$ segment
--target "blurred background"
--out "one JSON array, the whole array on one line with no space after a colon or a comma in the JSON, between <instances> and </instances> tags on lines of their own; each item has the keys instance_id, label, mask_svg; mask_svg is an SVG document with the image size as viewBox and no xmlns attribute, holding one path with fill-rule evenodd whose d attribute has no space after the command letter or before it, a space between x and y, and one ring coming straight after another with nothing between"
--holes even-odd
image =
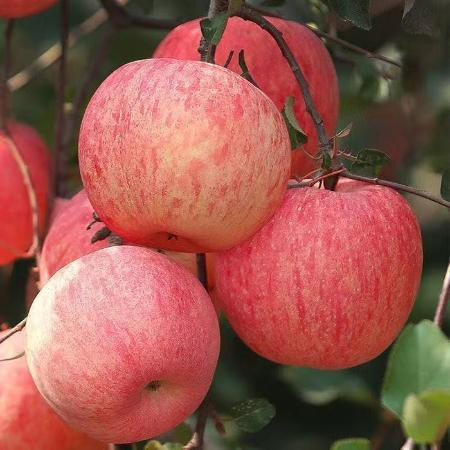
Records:
<instances>
[{"instance_id":1,"label":"blurred background","mask_svg":"<svg viewBox=\"0 0 450 450\"><path fill-rule=\"evenodd\" d=\"M333 44L328 47L336 66L341 90L340 129L353 122L352 134L342 142L342 148L354 152L364 148L377 148L390 154L392 161L381 174L386 178L418 187L439 195L442 172L450 167L450 42L448 30L450 12L447 2L437 2L442 9L426 34L411 34L402 27L403 1L372 0L372 30L364 31L341 21L329 13L326 4L318 0L266 0L252 3L280 13L283 17L316 24L322 29L367 49L381 53L402 62L403 70L353 53ZM223 320L223 339L222 354L213 389L214 406L219 413L226 413L234 402L253 397L265 397L278 409L275 418L265 429L255 434L245 434L230 426L225 436L220 436L210 424L207 449L243 449L326 450L335 439L356 436L372 438L373 449L398 449L404 440L398 420L380 406L379 397L388 351L370 363L345 371L330 372L280 366L260 358L245 347ZM424 318L432 319L449 257L449 214L444 208L420 198L407 196L420 221L424 243L424 268L421 288L410 320L415 323ZM50 66L22 85L23 77L13 85L12 110L15 117L39 130L51 147L54 138L56 66ZM14 34L12 75L18 73L58 41L60 17L58 6L36 16L17 21ZM104 60L91 87L91 93L110 72L126 62L149 57L166 32L161 30L128 29L115 34L106 48ZM32 262L24 260L0 269L0 322L15 323L24 317L27 282ZM131 10L148 13L155 17L189 20L207 14L207 0L133 0L126 6ZM107 27L103 25L80 40L69 52L69 78L66 102L69 111L77 88L85 76L92 58ZM71 1L71 29L77 27L100 7L96 0ZM70 189L74 194L81 186L77 165L76 142L72 145L70 168ZM450 317L447 312L444 329L450 332ZM443 448L450 448L448 437ZM4 31L5 23L0 23L0 32Z\"/></svg>"}]
</instances>

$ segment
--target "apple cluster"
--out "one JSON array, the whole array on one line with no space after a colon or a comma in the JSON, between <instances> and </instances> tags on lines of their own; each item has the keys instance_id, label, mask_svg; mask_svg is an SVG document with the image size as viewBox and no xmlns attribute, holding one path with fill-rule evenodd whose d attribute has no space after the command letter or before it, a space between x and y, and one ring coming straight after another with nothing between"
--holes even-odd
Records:
<instances>
[{"instance_id":1,"label":"apple cluster","mask_svg":"<svg viewBox=\"0 0 450 450\"><path fill-rule=\"evenodd\" d=\"M28 368L40 394L57 414L82 435L100 442L124 443L147 439L172 429L194 412L210 389L221 346L217 313L221 310L237 334L253 351L277 363L325 369L340 369L364 363L380 354L391 344L407 320L419 286L422 266L422 245L418 222L405 200L392 189L341 179L334 191L316 187L288 189L291 174L309 172L311 163L300 148L292 152L287 129L280 111L287 97L294 96L296 118L308 135L307 152L317 153L317 137L292 73L270 36L251 23L232 17L216 52L217 66L198 61L199 20L183 24L165 38L151 59L130 62L113 72L97 89L85 111L79 138L79 163L84 189L68 201L57 201L39 263L42 289L30 308L26 330L26 353ZM270 18L291 46L310 85L313 98L330 134L335 130L339 101L336 73L324 45L311 31L296 23ZM30 209L12 161L6 160L13 181L0 180L16 192L18 211L5 209L1 223L0 262L5 263L25 252L31 241ZM27 163L40 201L40 213L45 218L48 184L39 178L49 174L45 148L33 131L15 123L10 130ZM196 278L196 253L210 253L208 269L215 284L210 293ZM228 68L221 67L231 52L243 49L257 87L240 76L240 67L233 58ZM123 245L109 247L106 240L91 244L92 234L104 225L123 240ZM30 385L27 368L16 360L18 376ZM86 231L94 209L103 222ZM87 443L60 449L98 448ZM20 219L20 226L5 225L13 218Z\"/></svg>"}]
</instances>

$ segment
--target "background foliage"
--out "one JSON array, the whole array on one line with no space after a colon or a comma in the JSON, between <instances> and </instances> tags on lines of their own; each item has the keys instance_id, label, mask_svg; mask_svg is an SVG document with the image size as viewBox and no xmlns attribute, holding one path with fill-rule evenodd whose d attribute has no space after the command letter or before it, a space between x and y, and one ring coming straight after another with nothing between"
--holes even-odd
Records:
<instances>
[{"instance_id":1,"label":"background foliage","mask_svg":"<svg viewBox=\"0 0 450 450\"><path fill-rule=\"evenodd\" d=\"M450 42L448 28L449 9L446 2L435 0L428 2L428 16L422 11L423 4L418 0L413 8L404 10L403 1L373 1L371 22L364 13L369 1L324 3L318 0L264 0L254 4L275 9L287 18L316 23L323 29L338 33L343 38L369 50L402 60L403 70L347 51L337 46L329 47L336 65L341 89L340 129L353 121L352 133L342 143L344 148L356 153L365 148L377 148L391 155L393 161L383 173L385 177L416 186L438 194L442 172L449 167L450 125ZM400 424L393 414L382 408L380 398L388 351L370 363L349 370L332 372L279 366L261 358L246 348L223 321L223 339L221 359L213 388L214 405L219 412L229 415L235 402L252 398L267 398L277 411L271 423L257 434L250 434L240 429L236 420L225 421L226 435L222 438L210 423L207 436L209 449L252 449L315 450L328 449L335 439L357 436L370 438L374 449L398 449L404 440ZM408 197L421 223L424 242L424 269L421 289L410 321L416 323L423 319L432 319L449 255L449 215L445 209L423 199ZM38 129L50 145L53 140L55 117L55 92L56 67L51 67L13 94L12 108L17 119L31 124ZM13 73L18 72L59 39L59 11L56 7L42 14L18 21L14 37ZM96 81L96 85L113 70L128 61L150 57L155 47L166 33L161 31L131 29L118 33L114 38ZM15 324L24 314L25 280L31 262L21 261L0 271L0 320ZM204 15L208 7L207 0L133 0L128 7L160 17L176 18L184 21ZM77 86L85 75L88 63L104 30L100 28L70 51L68 109ZM71 27L81 22L100 6L95 0L71 1ZM81 187L74 145L71 163L70 185L73 193ZM349 15L349 22L340 21L329 10L330 3L343 16ZM190 435L180 426L174 433L182 440ZM450 332L450 316L446 315L443 331ZM355 12L345 9L345 3L361 9ZM448 437L444 438L443 447L450 448ZM410 402L425 401L417 397Z\"/></svg>"}]
</instances>

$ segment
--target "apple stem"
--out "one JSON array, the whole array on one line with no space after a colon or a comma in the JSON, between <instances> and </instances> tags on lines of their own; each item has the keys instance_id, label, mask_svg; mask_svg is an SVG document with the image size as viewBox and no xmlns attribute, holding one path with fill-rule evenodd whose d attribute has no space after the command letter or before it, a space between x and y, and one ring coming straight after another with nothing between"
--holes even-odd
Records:
<instances>
[{"instance_id":1,"label":"apple stem","mask_svg":"<svg viewBox=\"0 0 450 450\"><path fill-rule=\"evenodd\" d=\"M61 54L59 60L59 68L57 88L57 105L56 103L57 112L54 145L53 170L53 192L55 196L64 196L66 193L65 181L67 178L67 171L66 169L69 157L63 148L63 140L66 124L65 99L67 80L67 57L69 26L69 4L68 0L61 0L60 6L61 10L61 37L60 41L61 49Z\"/></svg>"},{"instance_id":2,"label":"apple stem","mask_svg":"<svg viewBox=\"0 0 450 450\"><path fill-rule=\"evenodd\" d=\"M183 450L203 450L204 437L208 416L210 415L212 408L211 402L209 394L205 398L202 403L198 409L198 415L195 430L191 439L183 448Z\"/></svg>"},{"instance_id":3,"label":"apple stem","mask_svg":"<svg viewBox=\"0 0 450 450\"><path fill-rule=\"evenodd\" d=\"M1 80L0 95L0 130L7 130L7 121L9 113L9 97L10 93L8 85L8 80L9 74L11 67L12 45L11 47L12 40L12 36L15 22L14 19L9 19L7 23L4 36L5 37L4 42L4 60L3 71Z\"/></svg>"}]
</instances>

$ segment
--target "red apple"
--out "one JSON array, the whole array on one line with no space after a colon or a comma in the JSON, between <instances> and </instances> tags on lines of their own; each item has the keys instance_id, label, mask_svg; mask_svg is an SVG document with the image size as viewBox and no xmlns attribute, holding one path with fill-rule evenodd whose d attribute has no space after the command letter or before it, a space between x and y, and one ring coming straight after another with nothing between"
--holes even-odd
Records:
<instances>
[{"instance_id":1,"label":"red apple","mask_svg":"<svg viewBox=\"0 0 450 450\"><path fill-rule=\"evenodd\" d=\"M243 78L224 68L205 63L167 59L150 59L130 63L118 69L103 82L89 103L82 122L79 144L80 171L88 197L102 220L111 230L129 242L176 251L199 252L223 250L231 247L248 238L269 219L279 204L286 189L290 163L289 139L284 121L272 102L260 91Z\"/></svg>"},{"instance_id":2,"label":"red apple","mask_svg":"<svg viewBox=\"0 0 450 450\"><path fill-rule=\"evenodd\" d=\"M93 219L92 214L94 210L87 197L85 191L82 190L70 200L56 199L52 216L51 224L43 245L39 266L40 276L40 285L43 286L54 273L69 263L85 255L97 250L108 247L109 243L107 239L91 243L92 236L105 225L100 222L93 224L90 230L86 230L88 225ZM197 275L196 254L162 251L168 257L182 265L195 275Z\"/></svg>"},{"instance_id":3,"label":"red apple","mask_svg":"<svg viewBox=\"0 0 450 450\"><path fill-rule=\"evenodd\" d=\"M310 139L304 148L311 153L316 153L318 149L317 135L312 121L306 110L302 95L291 69L271 36L254 23L235 17L229 19L225 32L216 50L216 64L224 65L231 51L235 53L228 68L240 74L242 70L238 62L238 54L243 48L247 65L252 76L262 91L268 95L278 108L282 109L288 97L295 96L294 109L299 123ZM308 82L314 102L322 116L327 130L330 135L334 133L337 122L339 103L339 93L336 72L328 51L317 36L301 24L276 18L267 17L281 32L294 54ZM167 57L188 60L199 60L198 50L201 35L199 19L183 24L172 30L156 49L153 57ZM292 174L304 175L315 167L314 161L298 148L292 155Z\"/></svg>"},{"instance_id":4,"label":"red apple","mask_svg":"<svg viewBox=\"0 0 450 450\"><path fill-rule=\"evenodd\" d=\"M44 400L37 390L27 367L26 358L0 362L0 450L107 450L107 445L96 441L83 434L75 431L56 415ZM0 359L13 357L24 351L25 344L23 332L14 335L0 345ZM0 337L4 336L6 331L0 332Z\"/></svg>"},{"instance_id":5,"label":"red apple","mask_svg":"<svg viewBox=\"0 0 450 450\"><path fill-rule=\"evenodd\" d=\"M25 254L32 244L33 237L32 214L29 195L21 172L18 165L11 152L11 145L4 133L0 131L0 166L1 170L0 185L0 265L6 264ZM43 230L47 211L50 179L50 160L46 145L35 130L26 125L10 121L8 127L14 142L29 170L31 179L36 193L39 209L39 221L40 229Z\"/></svg>"},{"instance_id":6,"label":"red apple","mask_svg":"<svg viewBox=\"0 0 450 450\"><path fill-rule=\"evenodd\" d=\"M364 363L374 358L389 346L403 327L413 305L421 277L422 259L422 245L419 225L407 202L396 192L388 188L351 181L340 181L335 192L314 188L290 189L281 206L270 221L248 241L226 252L216 255L216 294L220 304L232 327L247 345L257 353L275 362L323 369L340 369Z\"/></svg>"},{"instance_id":7,"label":"red apple","mask_svg":"<svg viewBox=\"0 0 450 450\"><path fill-rule=\"evenodd\" d=\"M43 11L53 5L58 1L56 0L0 0L0 17L5 18L20 18L26 16L32 15Z\"/></svg>"},{"instance_id":8,"label":"red apple","mask_svg":"<svg viewBox=\"0 0 450 450\"><path fill-rule=\"evenodd\" d=\"M60 416L77 429L101 441L121 443L147 439L172 429L187 418L199 405L209 388L217 362L220 336L216 314L208 295L196 278L185 269L157 252L137 246L117 246L96 251L71 263L56 273L43 288L32 305L27 322L27 357L31 373L41 393Z\"/></svg>"}]
</instances>

